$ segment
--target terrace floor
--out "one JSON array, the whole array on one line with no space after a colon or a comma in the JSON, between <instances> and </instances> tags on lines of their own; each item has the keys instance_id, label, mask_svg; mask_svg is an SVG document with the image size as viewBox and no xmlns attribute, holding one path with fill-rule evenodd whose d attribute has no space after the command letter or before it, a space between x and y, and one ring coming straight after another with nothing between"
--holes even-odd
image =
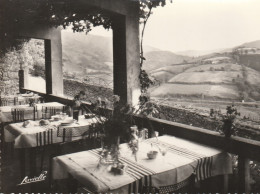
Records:
<instances>
[{"instance_id":1,"label":"terrace floor","mask_svg":"<svg viewBox=\"0 0 260 194\"><path fill-rule=\"evenodd\" d=\"M29 192L27 193L35 192L41 192L45 193L54 192L66 192L67 188L67 184L65 180L60 182L54 186L56 188L50 188L49 185L50 172L49 171L48 157L52 151L51 149L45 150L45 154L43 167L43 171L47 171L47 176L46 180L37 183L33 183L22 185L17 185L22 182L23 178L21 178L20 173L20 167L19 150L17 149L14 150L13 157L9 151L11 150L10 147L6 149L9 153L3 154L1 172L2 188L1 192L5 193L9 193L11 192L15 193L22 192ZM78 144L73 144L73 146L67 146L62 149L66 149L63 154L75 152L82 151L82 145ZM40 153L38 153L35 158L37 162L37 172L36 176L39 176L41 174L40 165L40 159L41 161ZM30 171L27 167L25 174L30 178L34 178L29 176L30 175ZM27 153L25 158L29 158L29 153Z\"/></svg>"}]
</instances>

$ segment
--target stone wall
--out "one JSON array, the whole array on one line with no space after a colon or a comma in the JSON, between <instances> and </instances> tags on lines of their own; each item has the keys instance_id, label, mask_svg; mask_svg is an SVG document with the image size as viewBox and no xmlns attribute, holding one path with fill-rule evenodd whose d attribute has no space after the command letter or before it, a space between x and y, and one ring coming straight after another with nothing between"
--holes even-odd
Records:
<instances>
[{"instance_id":1,"label":"stone wall","mask_svg":"<svg viewBox=\"0 0 260 194\"><path fill-rule=\"evenodd\" d=\"M209 116L199 114L199 113L188 110L163 105L160 106L160 111L162 114L165 120L169 120L175 122L181 123L198 127L215 131L218 131L219 125L220 127L221 122L210 118Z\"/></svg>"},{"instance_id":2,"label":"stone wall","mask_svg":"<svg viewBox=\"0 0 260 194\"><path fill-rule=\"evenodd\" d=\"M164 105L160 105L160 111L162 119L185 124L210 130L214 131L218 131L221 129L222 125L222 121L212 118L208 115L204 114L201 114L197 112L180 108L177 108L169 106ZM254 128L239 122L236 126L238 129L238 134L236 135L243 137L260 141L259 131Z\"/></svg>"},{"instance_id":3,"label":"stone wall","mask_svg":"<svg viewBox=\"0 0 260 194\"><path fill-rule=\"evenodd\" d=\"M102 100L105 100L105 98L110 101L112 100L113 92L113 90L112 89L103 87L95 86L80 82L75 80L69 79L65 79L63 80L64 88L64 95L66 96L73 97L81 91L85 91L86 93L87 99L85 100L92 102L96 101L99 96Z\"/></svg>"}]
</instances>

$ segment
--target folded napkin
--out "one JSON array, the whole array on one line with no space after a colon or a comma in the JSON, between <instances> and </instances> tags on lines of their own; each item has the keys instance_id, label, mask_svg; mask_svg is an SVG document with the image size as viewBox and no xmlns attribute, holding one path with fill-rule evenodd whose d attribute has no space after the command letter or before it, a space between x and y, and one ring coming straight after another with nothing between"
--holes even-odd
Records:
<instances>
[{"instance_id":1,"label":"folded napkin","mask_svg":"<svg viewBox=\"0 0 260 194\"><path fill-rule=\"evenodd\" d=\"M26 120L28 121L24 121L22 126L26 128L34 126L33 122L30 120Z\"/></svg>"},{"instance_id":2,"label":"folded napkin","mask_svg":"<svg viewBox=\"0 0 260 194\"><path fill-rule=\"evenodd\" d=\"M39 124L41 125L39 126L49 125L51 123L47 120L40 120Z\"/></svg>"}]
</instances>

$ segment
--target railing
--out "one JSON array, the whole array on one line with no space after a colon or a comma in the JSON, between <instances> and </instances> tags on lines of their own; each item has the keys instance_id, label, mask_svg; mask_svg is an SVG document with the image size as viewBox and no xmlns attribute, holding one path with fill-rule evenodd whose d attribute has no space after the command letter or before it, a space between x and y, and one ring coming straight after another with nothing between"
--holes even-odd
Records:
<instances>
[{"instance_id":1,"label":"railing","mask_svg":"<svg viewBox=\"0 0 260 194\"><path fill-rule=\"evenodd\" d=\"M217 132L212 131L179 123L164 120L155 118L148 118L136 115L135 118L136 122L148 128L152 127L157 130L161 134L167 134L171 135L192 141L202 144L220 149L230 153L238 155L238 170L239 180L238 189L240 192L244 192L249 193L250 187L249 179L250 175L249 168L249 159L253 160L260 161L260 142L248 139L237 137L226 138ZM70 103L72 99L68 99L61 97L39 93L39 95L43 96L49 101L56 101L61 103L66 104ZM91 104L86 103L87 106ZM23 89L27 92L28 90Z\"/></svg>"}]
</instances>

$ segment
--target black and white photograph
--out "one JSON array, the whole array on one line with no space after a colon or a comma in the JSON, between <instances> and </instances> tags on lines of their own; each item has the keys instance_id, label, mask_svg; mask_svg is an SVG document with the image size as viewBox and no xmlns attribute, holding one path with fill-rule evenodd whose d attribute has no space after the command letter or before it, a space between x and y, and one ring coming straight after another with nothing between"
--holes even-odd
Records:
<instances>
[{"instance_id":1,"label":"black and white photograph","mask_svg":"<svg viewBox=\"0 0 260 194\"><path fill-rule=\"evenodd\" d=\"M0 0L0 193L61 193L158 194L186 193L260 193L260 0Z\"/></svg>"}]
</instances>

